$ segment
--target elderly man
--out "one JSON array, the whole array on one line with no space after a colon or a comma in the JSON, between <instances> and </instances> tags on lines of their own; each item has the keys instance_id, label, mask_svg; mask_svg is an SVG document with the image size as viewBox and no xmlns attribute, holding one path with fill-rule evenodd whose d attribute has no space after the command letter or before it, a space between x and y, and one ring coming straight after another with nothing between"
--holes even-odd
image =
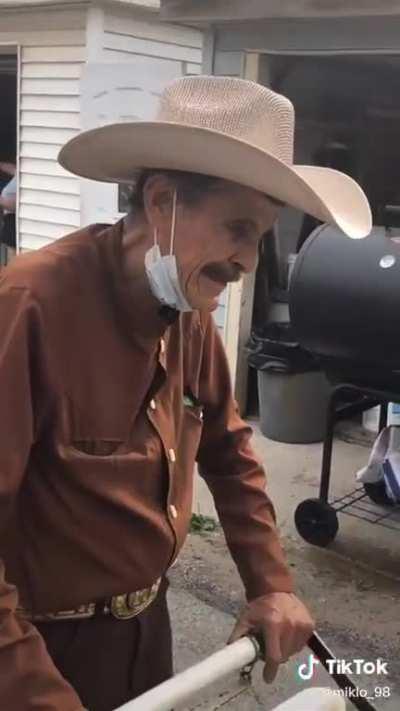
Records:
<instances>
[{"instance_id":1,"label":"elderly man","mask_svg":"<svg viewBox=\"0 0 400 711\"><path fill-rule=\"evenodd\" d=\"M273 678L279 664L304 647L314 623L294 590L277 535L273 507L265 491L264 473L249 444L251 430L239 417L232 395L226 356L212 317L222 289L256 267L258 243L275 222L282 202L304 209L319 219L336 223L353 238L370 232L370 211L363 193L352 180L333 170L293 165L293 111L290 101L257 84L230 78L197 77L180 79L164 91L156 121L114 125L83 133L66 145L59 156L62 165L76 174L98 180L130 183L136 175L131 214L113 227L93 224L37 252L20 257L0 275L1 551L5 573L0 582L0 705L8 711L111 711L172 674L170 629L165 597L167 572L185 540L191 516L193 473L195 460L213 495L228 545L244 584L247 601L232 638L253 630L265 635L267 681Z\"/></svg>"}]
</instances>

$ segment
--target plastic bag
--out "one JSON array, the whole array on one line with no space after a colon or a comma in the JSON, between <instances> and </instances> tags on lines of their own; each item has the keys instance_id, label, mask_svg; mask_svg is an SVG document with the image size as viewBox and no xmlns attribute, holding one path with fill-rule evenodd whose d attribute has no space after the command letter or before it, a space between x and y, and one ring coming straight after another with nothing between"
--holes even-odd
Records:
<instances>
[{"instance_id":1,"label":"plastic bag","mask_svg":"<svg viewBox=\"0 0 400 711\"><path fill-rule=\"evenodd\" d=\"M384 483L386 492L391 501L396 503L400 503L400 427L392 426L383 429L375 441L370 456L367 466L358 471L356 475L357 481L365 484Z\"/></svg>"}]
</instances>

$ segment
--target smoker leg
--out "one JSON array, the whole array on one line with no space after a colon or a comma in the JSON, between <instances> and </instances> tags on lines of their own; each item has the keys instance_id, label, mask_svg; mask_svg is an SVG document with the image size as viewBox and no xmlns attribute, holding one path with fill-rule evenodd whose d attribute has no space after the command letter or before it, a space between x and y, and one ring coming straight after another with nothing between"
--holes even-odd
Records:
<instances>
[{"instance_id":1,"label":"smoker leg","mask_svg":"<svg viewBox=\"0 0 400 711\"><path fill-rule=\"evenodd\" d=\"M388 402L385 401L385 402L381 404L380 411L379 428L379 432L380 432L385 428L387 424L388 410Z\"/></svg>"},{"instance_id":2,"label":"smoker leg","mask_svg":"<svg viewBox=\"0 0 400 711\"><path fill-rule=\"evenodd\" d=\"M328 407L326 431L323 448L322 467L321 472L320 493L318 498L327 504L328 500L332 455L334 431L336 421L336 407L339 389L339 388L332 393Z\"/></svg>"}]
</instances>

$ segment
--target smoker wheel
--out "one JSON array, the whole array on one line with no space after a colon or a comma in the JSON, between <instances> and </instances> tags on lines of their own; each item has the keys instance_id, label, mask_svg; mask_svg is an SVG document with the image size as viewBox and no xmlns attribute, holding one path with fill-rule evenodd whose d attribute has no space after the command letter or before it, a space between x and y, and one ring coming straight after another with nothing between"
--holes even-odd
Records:
<instances>
[{"instance_id":1,"label":"smoker wheel","mask_svg":"<svg viewBox=\"0 0 400 711\"><path fill-rule=\"evenodd\" d=\"M328 546L334 539L338 530L338 519L336 511L328 504L318 499L307 499L299 504L295 512L295 524L298 532L307 542L317 546L324 547Z\"/></svg>"},{"instance_id":2,"label":"smoker wheel","mask_svg":"<svg viewBox=\"0 0 400 711\"><path fill-rule=\"evenodd\" d=\"M381 506L392 507L394 506L394 502L390 499L386 492L386 488L384 482L378 482L376 483L365 483L364 488L365 492L373 503Z\"/></svg>"}]
</instances>

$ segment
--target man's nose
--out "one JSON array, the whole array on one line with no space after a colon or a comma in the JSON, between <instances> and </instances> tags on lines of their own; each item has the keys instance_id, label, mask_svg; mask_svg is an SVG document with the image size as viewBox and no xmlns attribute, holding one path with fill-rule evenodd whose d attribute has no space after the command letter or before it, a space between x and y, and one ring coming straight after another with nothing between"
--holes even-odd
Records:
<instances>
[{"instance_id":1,"label":"man's nose","mask_svg":"<svg viewBox=\"0 0 400 711\"><path fill-rule=\"evenodd\" d=\"M248 245L240 247L237 252L233 260L240 266L241 271L245 273L249 273L256 269L258 261L258 245Z\"/></svg>"}]
</instances>

